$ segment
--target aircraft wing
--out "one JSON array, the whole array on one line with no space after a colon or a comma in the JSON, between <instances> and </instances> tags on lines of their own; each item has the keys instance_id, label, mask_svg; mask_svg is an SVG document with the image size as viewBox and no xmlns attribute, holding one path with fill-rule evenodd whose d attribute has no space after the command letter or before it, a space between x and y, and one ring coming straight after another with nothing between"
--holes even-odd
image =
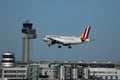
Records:
<instances>
[{"instance_id":1,"label":"aircraft wing","mask_svg":"<svg viewBox=\"0 0 120 80\"><path fill-rule=\"evenodd\" d=\"M60 44L64 44L64 41L58 37L50 37L47 39L49 39L56 43Z\"/></svg>"}]
</instances>

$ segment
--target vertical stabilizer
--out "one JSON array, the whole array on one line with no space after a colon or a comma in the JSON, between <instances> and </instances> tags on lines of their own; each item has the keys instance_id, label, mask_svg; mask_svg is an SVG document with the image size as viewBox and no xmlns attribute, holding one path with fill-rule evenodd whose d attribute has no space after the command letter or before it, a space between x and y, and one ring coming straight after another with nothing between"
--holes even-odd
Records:
<instances>
[{"instance_id":1,"label":"vertical stabilizer","mask_svg":"<svg viewBox=\"0 0 120 80\"><path fill-rule=\"evenodd\" d=\"M85 30L80 36L80 39L84 41L88 38L90 30L91 27L89 25Z\"/></svg>"}]
</instances>

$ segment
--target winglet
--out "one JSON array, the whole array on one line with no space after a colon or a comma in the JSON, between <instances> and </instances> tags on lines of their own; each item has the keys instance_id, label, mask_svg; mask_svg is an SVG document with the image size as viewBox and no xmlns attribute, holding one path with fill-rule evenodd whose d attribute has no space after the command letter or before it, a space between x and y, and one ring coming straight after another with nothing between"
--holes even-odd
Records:
<instances>
[{"instance_id":1,"label":"winglet","mask_svg":"<svg viewBox=\"0 0 120 80\"><path fill-rule=\"evenodd\" d=\"M84 41L87 39L88 39L89 34L90 30L91 27L89 25L85 30L80 36L80 39Z\"/></svg>"}]
</instances>

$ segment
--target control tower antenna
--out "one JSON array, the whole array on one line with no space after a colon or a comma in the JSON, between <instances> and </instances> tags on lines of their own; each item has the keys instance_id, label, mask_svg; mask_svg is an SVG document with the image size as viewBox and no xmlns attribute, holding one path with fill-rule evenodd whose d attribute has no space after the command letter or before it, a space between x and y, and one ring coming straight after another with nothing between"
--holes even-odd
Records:
<instances>
[{"instance_id":1,"label":"control tower antenna","mask_svg":"<svg viewBox=\"0 0 120 80\"><path fill-rule=\"evenodd\" d=\"M30 23L27 19L25 23L23 23L22 33L24 33L23 42L23 61L25 62L29 62L30 60L30 40L32 39L36 39L37 37L36 33L36 29L33 29L32 26L34 24Z\"/></svg>"}]
</instances>

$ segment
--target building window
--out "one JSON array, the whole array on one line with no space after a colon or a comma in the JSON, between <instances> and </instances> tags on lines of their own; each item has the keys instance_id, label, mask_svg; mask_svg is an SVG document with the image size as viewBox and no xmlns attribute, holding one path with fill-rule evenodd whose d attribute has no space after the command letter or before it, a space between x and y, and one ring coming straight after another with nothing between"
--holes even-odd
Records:
<instances>
[{"instance_id":1,"label":"building window","mask_svg":"<svg viewBox=\"0 0 120 80\"><path fill-rule=\"evenodd\" d=\"M4 70L4 73L16 73L16 71L14 70Z\"/></svg>"},{"instance_id":2,"label":"building window","mask_svg":"<svg viewBox=\"0 0 120 80\"><path fill-rule=\"evenodd\" d=\"M14 64L15 60L2 60L2 63L7 62L13 62Z\"/></svg>"},{"instance_id":3,"label":"building window","mask_svg":"<svg viewBox=\"0 0 120 80\"><path fill-rule=\"evenodd\" d=\"M3 58L14 58L14 56L12 55L3 55Z\"/></svg>"}]
</instances>

